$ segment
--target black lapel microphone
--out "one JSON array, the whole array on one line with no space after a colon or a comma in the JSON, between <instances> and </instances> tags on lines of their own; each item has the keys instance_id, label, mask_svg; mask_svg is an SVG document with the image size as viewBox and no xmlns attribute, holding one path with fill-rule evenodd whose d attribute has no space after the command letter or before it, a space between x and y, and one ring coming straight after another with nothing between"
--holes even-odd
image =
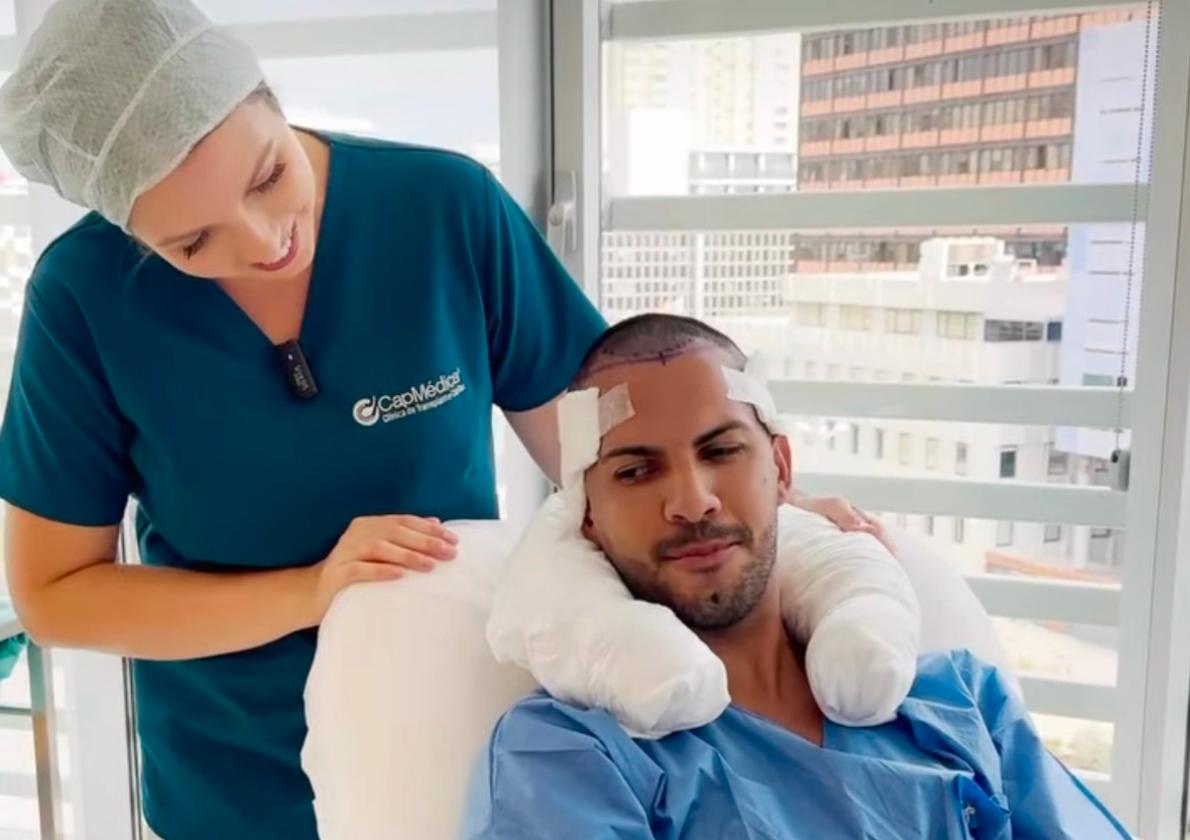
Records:
<instances>
[{"instance_id":1,"label":"black lapel microphone","mask_svg":"<svg viewBox=\"0 0 1190 840\"><path fill-rule=\"evenodd\" d=\"M319 390L308 362L297 340L293 339L275 346L278 360L290 394L299 400L306 401L315 397Z\"/></svg>"}]
</instances>

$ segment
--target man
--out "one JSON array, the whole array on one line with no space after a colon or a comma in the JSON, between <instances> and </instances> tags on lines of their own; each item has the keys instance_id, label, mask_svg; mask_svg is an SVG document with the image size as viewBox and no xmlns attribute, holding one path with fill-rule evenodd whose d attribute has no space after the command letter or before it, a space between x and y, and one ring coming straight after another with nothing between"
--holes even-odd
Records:
<instances>
[{"instance_id":1,"label":"man","mask_svg":"<svg viewBox=\"0 0 1190 840\"><path fill-rule=\"evenodd\" d=\"M694 320L649 314L608 330L588 355L575 386L626 389L633 411L603 436L598 462L585 475L588 506L583 533L603 550L635 596L668 606L725 662L733 705L712 724L655 741L633 740L603 711L571 707L540 692L523 701L500 721L473 787L465 835L476 838L618 838L770 838L776 840L839 838L1018 838L1094 840L1129 836L1099 802L1044 749L1022 706L996 671L963 652L923 657L913 690L893 723L868 729L844 729L823 718L809 689L800 649L786 633L773 580L777 509L792 493L792 458L788 439L767 429L753 405L730 398L723 368L742 370L744 357L729 339Z\"/></svg>"}]
</instances>

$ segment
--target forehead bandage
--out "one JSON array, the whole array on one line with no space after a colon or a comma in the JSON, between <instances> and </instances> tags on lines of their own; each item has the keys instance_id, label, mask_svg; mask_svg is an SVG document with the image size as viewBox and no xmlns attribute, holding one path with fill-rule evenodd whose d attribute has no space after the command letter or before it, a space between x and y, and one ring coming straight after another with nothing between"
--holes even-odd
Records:
<instances>
[{"instance_id":1,"label":"forehead bandage","mask_svg":"<svg viewBox=\"0 0 1190 840\"><path fill-rule=\"evenodd\" d=\"M561 476L564 488L581 483L582 475L597 462L602 438L614 428L635 415L626 383L620 383L602 396L595 387L569 393L559 402L559 424L561 448ZM751 405L756 409L760 421L770 434L782 434L778 410L764 378L760 362L754 358L749 360L743 371L721 367L728 399Z\"/></svg>"}]
</instances>

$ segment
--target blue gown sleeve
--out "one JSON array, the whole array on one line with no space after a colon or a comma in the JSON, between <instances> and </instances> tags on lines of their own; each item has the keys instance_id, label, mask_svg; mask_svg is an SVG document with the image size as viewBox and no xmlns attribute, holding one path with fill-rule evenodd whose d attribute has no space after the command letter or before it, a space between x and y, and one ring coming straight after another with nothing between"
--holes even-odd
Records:
<instances>
[{"instance_id":1,"label":"blue gown sleeve","mask_svg":"<svg viewBox=\"0 0 1190 840\"><path fill-rule=\"evenodd\" d=\"M494 403L504 410L525 411L546 403L567 388L588 349L607 327L605 321L577 283L572 279L522 209L490 175L485 173L487 200L486 260L484 289Z\"/></svg>"},{"instance_id":2,"label":"blue gown sleeve","mask_svg":"<svg viewBox=\"0 0 1190 840\"><path fill-rule=\"evenodd\" d=\"M513 711L500 722L471 786L462 835L465 840L557 840L562 837L589 840L653 840L649 814L629 779L594 733L569 725L573 722L558 723L541 716Z\"/></svg>"},{"instance_id":3,"label":"blue gown sleeve","mask_svg":"<svg viewBox=\"0 0 1190 840\"><path fill-rule=\"evenodd\" d=\"M1000 757L1002 778L1015 840L1113 840L1132 837L1098 799L1055 757L1047 750L1021 702L996 669L982 663L964 653L960 666L966 671L982 715Z\"/></svg>"}]
</instances>

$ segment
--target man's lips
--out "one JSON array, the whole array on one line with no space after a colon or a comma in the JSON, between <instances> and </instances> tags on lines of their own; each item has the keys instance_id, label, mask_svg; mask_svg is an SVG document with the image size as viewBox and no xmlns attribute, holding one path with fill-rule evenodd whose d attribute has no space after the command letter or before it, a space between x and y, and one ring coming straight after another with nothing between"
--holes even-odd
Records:
<instances>
[{"instance_id":1,"label":"man's lips","mask_svg":"<svg viewBox=\"0 0 1190 840\"><path fill-rule=\"evenodd\" d=\"M679 563L682 567L692 570L707 570L717 567L725 561L732 549L739 545L739 541L722 539L687 544L663 554L665 560Z\"/></svg>"}]
</instances>

